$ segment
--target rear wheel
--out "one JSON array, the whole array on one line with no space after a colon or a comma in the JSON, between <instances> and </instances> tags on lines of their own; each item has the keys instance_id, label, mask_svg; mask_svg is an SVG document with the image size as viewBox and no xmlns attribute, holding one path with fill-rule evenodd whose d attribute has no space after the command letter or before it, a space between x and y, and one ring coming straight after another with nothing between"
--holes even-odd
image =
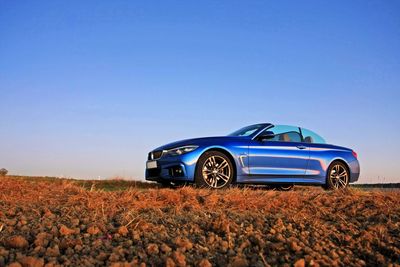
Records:
<instances>
[{"instance_id":1,"label":"rear wheel","mask_svg":"<svg viewBox=\"0 0 400 267\"><path fill-rule=\"evenodd\" d=\"M198 162L195 177L195 182L197 186L203 187L207 187L217 189L225 188L229 186L233 181L234 173L233 165L231 161L225 154L218 151L208 151L201 156Z\"/></svg>"},{"instance_id":2,"label":"rear wheel","mask_svg":"<svg viewBox=\"0 0 400 267\"><path fill-rule=\"evenodd\" d=\"M326 184L326 189L331 190L345 189L348 186L349 180L350 175L347 167L344 163L337 161L338 162L333 162L329 168L327 173Z\"/></svg>"}]
</instances>

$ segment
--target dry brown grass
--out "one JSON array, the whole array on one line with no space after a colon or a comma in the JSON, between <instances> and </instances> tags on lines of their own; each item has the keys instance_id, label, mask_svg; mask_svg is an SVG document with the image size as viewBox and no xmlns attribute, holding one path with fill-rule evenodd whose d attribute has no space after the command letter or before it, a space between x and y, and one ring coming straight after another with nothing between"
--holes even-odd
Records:
<instances>
[{"instance_id":1,"label":"dry brown grass","mask_svg":"<svg viewBox=\"0 0 400 267\"><path fill-rule=\"evenodd\" d=\"M109 192L92 185L65 180L61 181L15 179L8 178L0 180L0 266L14 262L25 263L32 260L39 264L94 265L126 263L132 265L143 263L151 265L212 265L257 266L294 264L321 265L386 265L392 263L400 264L400 193L395 191L390 192L351 190L344 192L328 192L312 187L290 192L279 192L260 189L236 188L218 191L185 187L177 189L144 188L129 186L127 190Z\"/></svg>"}]
</instances>

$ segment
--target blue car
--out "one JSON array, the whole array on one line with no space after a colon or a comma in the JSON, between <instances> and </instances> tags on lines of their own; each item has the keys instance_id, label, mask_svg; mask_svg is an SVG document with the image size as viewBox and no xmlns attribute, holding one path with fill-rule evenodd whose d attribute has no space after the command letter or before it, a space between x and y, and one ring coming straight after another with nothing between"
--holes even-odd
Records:
<instances>
[{"instance_id":1,"label":"blue car","mask_svg":"<svg viewBox=\"0 0 400 267\"><path fill-rule=\"evenodd\" d=\"M148 154L148 160L146 164L146 180L159 182L164 185L172 183L185 183L190 182L202 187L217 188L225 188L233 184L248 184L267 185L284 190L290 190L295 184L310 185L320 185L327 189L342 189L347 187L349 183L357 181L360 173L360 168L356 153L351 149L329 144L319 135L305 128L283 125L275 125L268 123L263 123L245 127L226 136L190 139L172 143L159 147Z\"/></svg>"}]
</instances>

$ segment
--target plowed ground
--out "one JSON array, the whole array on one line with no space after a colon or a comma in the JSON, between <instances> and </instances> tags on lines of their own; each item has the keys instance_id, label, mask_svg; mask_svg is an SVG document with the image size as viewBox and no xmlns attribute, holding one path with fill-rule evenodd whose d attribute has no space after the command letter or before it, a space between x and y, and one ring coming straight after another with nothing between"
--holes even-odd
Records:
<instances>
[{"instance_id":1,"label":"plowed ground","mask_svg":"<svg viewBox=\"0 0 400 267\"><path fill-rule=\"evenodd\" d=\"M173 189L147 188L136 185L126 189L109 192L70 181L47 181L0 178L0 265L27 266L83 265L88 266L108 265L123 266L183 266L187 265L206 266L274 266L278 265L313 266L363 266L400 264L400 191L383 192L377 191L369 192L351 189L345 192L328 192L318 188L309 187L289 192L280 192L261 189L234 189L213 191L188 187Z\"/></svg>"}]
</instances>

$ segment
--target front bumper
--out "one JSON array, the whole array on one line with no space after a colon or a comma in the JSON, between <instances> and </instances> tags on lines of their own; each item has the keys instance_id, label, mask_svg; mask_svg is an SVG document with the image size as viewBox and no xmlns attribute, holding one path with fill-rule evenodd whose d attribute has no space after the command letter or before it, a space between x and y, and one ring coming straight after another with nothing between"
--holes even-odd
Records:
<instances>
[{"instance_id":1,"label":"front bumper","mask_svg":"<svg viewBox=\"0 0 400 267\"><path fill-rule=\"evenodd\" d=\"M157 167L158 168L147 169L145 174L146 180L151 181L164 181L169 180L173 181L177 180L182 181L188 181L188 177L185 164L179 163L171 163L169 164L164 164Z\"/></svg>"},{"instance_id":2,"label":"front bumper","mask_svg":"<svg viewBox=\"0 0 400 267\"><path fill-rule=\"evenodd\" d=\"M196 150L180 156L176 156L162 157L156 160L157 162L157 168L145 169L145 179L148 181L155 181L159 182L166 181L180 181L193 182L195 173L196 165L197 161L201 154L200 149L198 149L199 151Z\"/></svg>"}]
</instances>

